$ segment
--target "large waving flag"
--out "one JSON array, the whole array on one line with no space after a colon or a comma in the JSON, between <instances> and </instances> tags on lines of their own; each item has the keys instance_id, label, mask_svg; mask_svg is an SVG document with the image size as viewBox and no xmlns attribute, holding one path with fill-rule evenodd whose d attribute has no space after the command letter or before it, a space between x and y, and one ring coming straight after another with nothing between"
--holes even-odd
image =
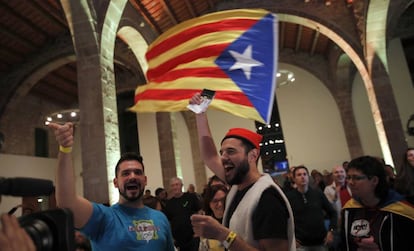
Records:
<instances>
[{"instance_id":1,"label":"large waving flag","mask_svg":"<svg viewBox=\"0 0 414 251\"><path fill-rule=\"evenodd\" d=\"M179 24L161 35L149 46L146 56L148 63L148 70L146 75L148 83L137 88L135 94L135 105L129 109L138 112L154 112L165 111L169 112L187 110L188 100L197 92L204 88L216 91L216 96L209 106L242 117L259 121L263 123L269 123L273 107L274 93L276 86L278 29L276 15L264 10L254 9L236 9L232 10L217 12L189 20Z\"/></svg>"}]
</instances>

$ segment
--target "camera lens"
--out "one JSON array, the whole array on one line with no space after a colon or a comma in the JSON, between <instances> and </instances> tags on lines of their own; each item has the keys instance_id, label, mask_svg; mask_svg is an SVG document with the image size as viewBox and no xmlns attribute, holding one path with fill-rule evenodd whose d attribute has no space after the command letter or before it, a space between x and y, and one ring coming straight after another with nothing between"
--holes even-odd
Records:
<instances>
[{"instance_id":1,"label":"camera lens","mask_svg":"<svg viewBox=\"0 0 414 251\"><path fill-rule=\"evenodd\" d=\"M37 251L52 251L53 249L53 234L50 229L48 225L45 222L38 219L32 219L34 220L28 222L24 222L21 225L26 231L29 235L33 241Z\"/></svg>"},{"instance_id":2,"label":"camera lens","mask_svg":"<svg viewBox=\"0 0 414 251\"><path fill-rule=\"evenodd\" d=\"M75 250L73 216L72 212L67 209L52 209L23 216L18 219L21 227L28 233L34 243L37 251L71 251Z\"/></svg>"}]
</instances>

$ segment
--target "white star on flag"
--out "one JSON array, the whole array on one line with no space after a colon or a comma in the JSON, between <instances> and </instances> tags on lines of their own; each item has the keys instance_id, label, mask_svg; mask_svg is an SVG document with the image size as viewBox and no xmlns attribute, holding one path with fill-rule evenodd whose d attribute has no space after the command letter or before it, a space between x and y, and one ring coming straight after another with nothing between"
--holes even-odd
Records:
<instances>
[{"instance_id":1,"label":"white star on flag","mask_svg":"<svg viewBox=\"0 0 414 251\"><path fill-rule=\"evenodd\" d=\"M234 65L231 66L230 71L238 69L244 70L243 71L247 79L250 80L251 73L251 69L252 67L261 66L264 64L259 61L255 60L252 57L252 45L249 45L241 55L239 52L230 50L229 53L234 57L236 61Z\"/></svg>"}]
</instances>

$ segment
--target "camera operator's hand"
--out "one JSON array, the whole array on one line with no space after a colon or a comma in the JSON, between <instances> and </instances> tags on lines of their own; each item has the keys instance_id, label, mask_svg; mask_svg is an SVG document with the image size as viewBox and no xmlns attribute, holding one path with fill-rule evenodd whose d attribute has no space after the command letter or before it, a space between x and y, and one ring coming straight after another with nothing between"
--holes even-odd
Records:
<instances>
[{"instance_id":1,"label":"camera operator's hand","mask_svg":"<svg viewBox=\"0 0 414 251\"><path fill-rule=\"evenodd\" d=\"M54 130L54 132L56 139L60 146L67 147L72 147L73 145L74 140L73 133L73 124L69 122L70 123L66 123L63 125L55 123L50 123L48 126Z\"/></svg>"},{"instance_id":2,"label":"camera operator's hand","mask_svg":"<svg viewBox=\"0 0 414 251\"><path fill-rule=\"evenodd\" d=\"M34 244L32 240L25 230L21 228L15 216L7 214L1 215L1 220L2 226L0 230L0 251L35 251L36 249Z\"/></svg>"}]
</instances>

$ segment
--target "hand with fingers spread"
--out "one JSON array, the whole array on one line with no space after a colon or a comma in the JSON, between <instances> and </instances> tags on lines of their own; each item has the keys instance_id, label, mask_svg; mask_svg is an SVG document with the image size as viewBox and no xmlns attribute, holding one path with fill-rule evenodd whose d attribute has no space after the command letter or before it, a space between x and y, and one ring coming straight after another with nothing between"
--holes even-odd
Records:
<instances>
[{"instance_id":1,"label":"hand with fingers spread","mask_svg":"<svg viewBox=\"0 0 414 251\"><path fill-rule=\"evenodd\" d=\"M1 215L1 223L2 227L0 229L0 251L35 251L36 249L34 244L32 240L25 230L21 228L16 217L12 215L6 214Z\"/></svg>"}]
</instances>

